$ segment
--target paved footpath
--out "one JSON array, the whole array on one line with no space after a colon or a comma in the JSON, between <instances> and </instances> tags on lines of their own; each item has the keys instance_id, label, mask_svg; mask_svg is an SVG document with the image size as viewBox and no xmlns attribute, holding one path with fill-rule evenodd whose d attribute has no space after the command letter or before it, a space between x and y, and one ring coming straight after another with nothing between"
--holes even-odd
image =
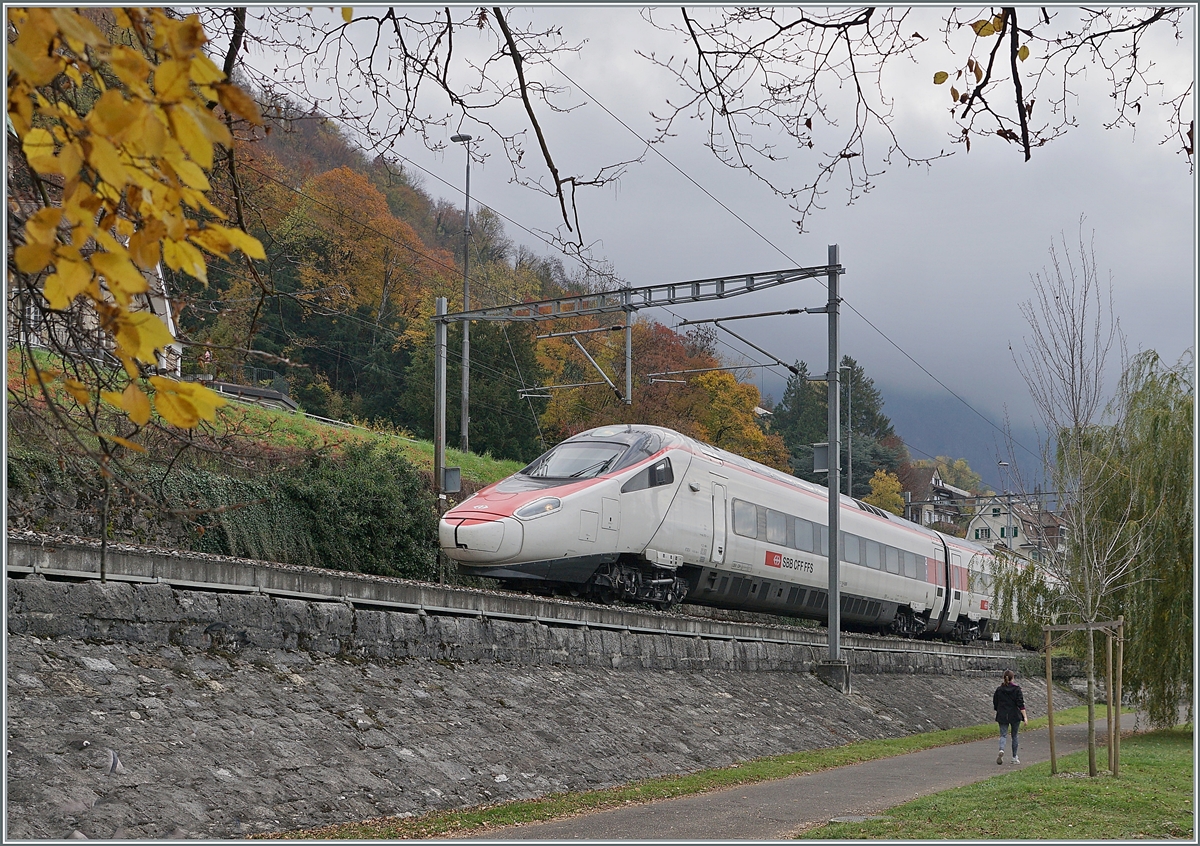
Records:
<instances>
[{"instance_id":1,"label":"paved footpath","mask_svg":"<svg viewBox=\"0 0 1200 846\"><path fill-rule=\"evenodd\" d=\"M1020 733L1019 744L1020 765L1011 765L1008 753L1002 766L996 765L997 738L937 748L816 773L720 790L705 794L626 807L561 820L490 830L479 840L783 840L837 817L874 814L919 797L980 781L1028 765L1050 761L1048 730L1041 729ZM1086 748L1087 727L1086 723L1055 727L1056 751L1059 757ZM1098 764L1106 766L1104 711L1100 708L1097 728ZM1122 729L1133 727L1135 714L1122 714Z\"/></svg>"}]
</instances>

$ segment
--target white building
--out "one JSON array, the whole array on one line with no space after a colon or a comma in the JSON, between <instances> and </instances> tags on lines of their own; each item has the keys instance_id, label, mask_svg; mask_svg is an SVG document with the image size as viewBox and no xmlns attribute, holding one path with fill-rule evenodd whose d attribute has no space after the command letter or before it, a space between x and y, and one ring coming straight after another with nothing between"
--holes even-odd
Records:
<instances>
[{"instance_id":1,"label":"white building","mask_svg":"<svg viewBox=\"0 0 1200 846\"><path fill-rule=\"evenodd\" d=\"M969 523L966 538L997 551L1007 550L1029 561L1041 561L1048 553L1062 551L1066 537L1066 528L1061 518L1037 505L1023 502L1013 495L999 495L978 500L976 514Z\"/></svg>"}]
</instances>

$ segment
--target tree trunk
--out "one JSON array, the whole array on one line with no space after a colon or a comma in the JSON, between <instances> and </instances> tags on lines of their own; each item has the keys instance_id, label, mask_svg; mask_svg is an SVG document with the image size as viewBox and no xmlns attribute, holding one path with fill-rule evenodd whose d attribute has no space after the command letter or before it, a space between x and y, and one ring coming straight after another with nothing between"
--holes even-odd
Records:
<instances>
[{"instance_id":1,"label":"tree trunk","mask_svg":"<svg viewBox=\"0 0 1200 846\"><path fill-rule=\"evenodd\" d=\"M108 527L110 517L111 483L106 470L103 475L104 491L102 502L100 533L100 548L99 571L101 584L106 584L106 578Z\"/></svg>"},{"instance_id":2,"label":"tree trunk","mask_svg":"<svg viewBox=\"0 0 1200 846\"><path fill-rule=\"evenodd\" d=\"M1087 683L1087 721L1088 725L1087 740L1089 776L1095 778L1098 774L1096 756L1095 697L1095 661L1094 632L1088 628L1085 633L1087 638L1086 661Z\"/></svg>"}]
</instances>

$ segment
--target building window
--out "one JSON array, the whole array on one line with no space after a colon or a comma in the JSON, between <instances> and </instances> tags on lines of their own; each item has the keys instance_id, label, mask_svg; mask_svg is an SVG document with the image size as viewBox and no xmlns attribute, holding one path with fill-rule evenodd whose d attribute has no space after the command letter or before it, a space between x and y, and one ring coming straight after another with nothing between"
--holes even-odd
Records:
<instances>
[{"instance_id":1,"label":"building window","mask_svg":"<svg viewBox=\"0 0 1200 846\"><path fill-rule=\"evenodd\" d=\"M990 527L982 527L975 530L975 540L985 540L990 539Z\"/></svg>"},{"instance_id":2,"label":"building window","mask_svg":"<svg viewBox=\"0 0 1200 846\"><path fill-rule=\"evenodd\" d=\"M999 517L1001 513L1001 509L998 507L992 507L992 517Z\"/></svg>"}]
</instances>

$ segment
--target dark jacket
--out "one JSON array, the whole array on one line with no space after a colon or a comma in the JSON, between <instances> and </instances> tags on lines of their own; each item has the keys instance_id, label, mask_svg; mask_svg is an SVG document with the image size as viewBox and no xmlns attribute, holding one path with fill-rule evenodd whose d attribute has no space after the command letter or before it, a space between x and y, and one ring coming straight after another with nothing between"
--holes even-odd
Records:
<instances>
[{"instance_id":1,"label":"dark jacket","mask_svg":"<svg viewBox=\"0 0 1200 846\"><path fill-rule=\"evenodd\" d=\"M1022 718L1022 712L1025 708L1022 690L1018 684L1003 684L996 689L993 698L993 706L996 712L996 722L1005 725L1020 722Z\"/></svg>"}]
</instances>

